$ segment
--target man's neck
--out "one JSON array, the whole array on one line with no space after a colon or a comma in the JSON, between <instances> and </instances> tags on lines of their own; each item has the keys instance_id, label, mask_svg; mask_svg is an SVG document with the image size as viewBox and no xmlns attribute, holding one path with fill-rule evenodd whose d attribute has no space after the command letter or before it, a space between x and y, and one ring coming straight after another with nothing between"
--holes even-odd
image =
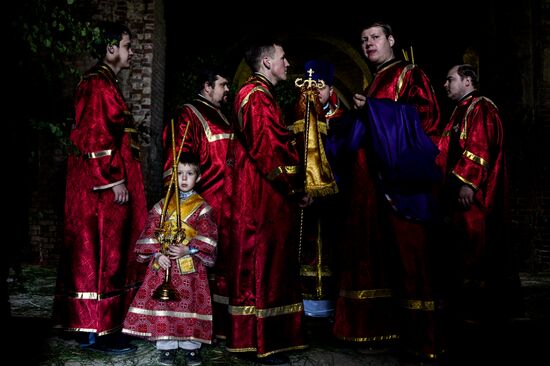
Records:
<instances>
[{"instance_id":1,"label":"man's neck","mask_svg":"<svg viewBox=\"0 0 550 366\"><path fill-rule=\"evenodd\" d=\"M274 78L269 76L268 74L260 70L260 71L255 72L255 74L258 74L264 78L268 81L274 86L276 85L277 81L278 80L273 80Z\"/></svg>"},{"instance_id":2,"label":"man's neck","mask_svg":"<svg viewBox=\"0 0 550 366\"><path fill-rule=\"evenodd\" d=\"M384 61L376 65L376 69L378 70L395 61L395 57L393 55Z\"/></svg>"},{"instance_id":3,"label":"man's neck","mask_svg":"<svg viewBox=\"0 0 550 366\"><path fill-rule=\"evenodd\" d=\"M108 61L107 58L104 58L102 62L110 68L116 76L121 71L121 67L113 63Z\"/></svg>"},{"instance_id":4,"label":"man's neck","mask_svg":"<svg viewBox=\"0 0 550 366\"><path fill-rule=\"evenodd\" d=\"M457 102L459 103L467 98L475 92L475 89L474 89L467 91Z\"/></svg>"}]
</instances>

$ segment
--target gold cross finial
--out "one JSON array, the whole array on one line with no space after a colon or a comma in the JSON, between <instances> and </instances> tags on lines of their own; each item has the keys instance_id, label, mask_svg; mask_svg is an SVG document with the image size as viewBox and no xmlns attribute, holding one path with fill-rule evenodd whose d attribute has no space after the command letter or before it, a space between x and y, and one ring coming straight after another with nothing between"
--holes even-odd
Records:
<instances>
[{"instance_id":1,"label":"gold cross finial","mask_svg":"<svg viewBox=\"0 0 550 366\"><path fill-rule=\"evenodd\" d=\"M312 79L312 75L316 72L311 68L305 72L309 75L309 78L305 80L302 82L303 78L299 78L295 80L295 85L300 88L304 87L307 88L323 88L325 85L324 81L322 80L317 81Z\"/></svg>"}]
</instances>

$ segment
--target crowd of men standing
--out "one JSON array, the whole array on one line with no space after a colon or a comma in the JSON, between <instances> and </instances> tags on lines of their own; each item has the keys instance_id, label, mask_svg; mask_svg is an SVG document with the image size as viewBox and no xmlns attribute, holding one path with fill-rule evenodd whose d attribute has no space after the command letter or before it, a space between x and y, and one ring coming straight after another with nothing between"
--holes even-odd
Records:
<instances>
[{"instance_id":1,"label":"crowd of men standing","mask_svg":"<svg viewBox=\"0 0 550 366\"><path fill-rule=\"evenodd\" d=\"M442 117L431 81L418 65L395 57L395 37L389 24L375 22L361 30L361 48L376 72L366 91L353 95L353 108L345 111L332 88L335 71L329 61L315 60L305 65L306 80L318 82L313 99L305 101L307 113L291 121L281 112L274 86L287 79L289 62L281 42L267 37L250 44L244 57L253 74L236 92L231 115L225 115L221 107L228 101L229 77L217 67L206 67L198 73L197 97L180 108L174 129L169 123L164 130L164 179L170 180L176 152L196 156L201 170L196 190L212 208L214 221L218 225L217 260L210 272L211 309L208 314L183 311L176 313L158 309L154 316L199 318L213 323L209 340L171 334L162 339L210 343L218 339L228 351L267 365L288 363L288 352L307 348L304 315L328 319L333 337L356 346L361 353L382 352L397 347L404 356L426 361L440 360L450 345L449 336L461 323L485 324L518 314L500 304L505 293L516 295L519 284L506 244L507 182L503 127L495 104L479 94L477 68L463 63L450 68L444 87L456 107L451 116ZM120 333L124 319L144 273L137 260L136 243L144 227L147 214L132 117L118 86L117 73L131 64L130 30L121 25L105 24L106 42L96 47L99 63L85 75L77 90L75 105L76 117L70 139L79 152L70 157L67 184L65 243L54 307L54 321L59 328L79 334L83 346L107 352L132 352L132 346Z\"/></svg>"}]
</instances>

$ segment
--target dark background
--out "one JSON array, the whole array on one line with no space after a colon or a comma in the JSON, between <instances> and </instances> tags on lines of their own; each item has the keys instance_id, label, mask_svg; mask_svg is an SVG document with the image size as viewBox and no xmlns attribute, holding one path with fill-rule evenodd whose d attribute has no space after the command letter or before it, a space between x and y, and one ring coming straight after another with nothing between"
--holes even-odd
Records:
<instances>
[{"instance_id":1,"label":"dark background","mask_svg":"<svg viewBox=\"0 0 550 366\"><path fill-rule=\"evenodd\" d=\"M435 5L425 1L388 1L384 2L332 1L330 6L320 7L314 2L303 3L296 1L291 6L284 3L256 3L256 7L263 10L254 10L250 7L236 5L217 7L210 5L195 4L198 8L191 14L183 1L166 1L167 49L167 75L176 75L187 65L181 61L191 54L209 55L224 61L229 69L237 67L248 39L259 33L273 33L283 40L290 65L289 73L299 73L302 69L302 59L323 56L304 36L311 34L332 36L346 42L362 55L360 47L360 34L364 26L380 20L389 23L393 28L397 42L396 53L399 58L401 48L408 49L412 46L414 50L415 62L421 66L432 80L436 92L440 92L448 69L455 64L462 63L462 56L468 47L478 50L482 59L485 53L491 51L486 43L488 39L483 36L491 25L489 11L493 1L439 1ZM293 40L301 38L302 42L293 45ZM169 83L169 91L173 88ZM324 56L330 60L330 55Z\"/></svg>"}]
</instances>

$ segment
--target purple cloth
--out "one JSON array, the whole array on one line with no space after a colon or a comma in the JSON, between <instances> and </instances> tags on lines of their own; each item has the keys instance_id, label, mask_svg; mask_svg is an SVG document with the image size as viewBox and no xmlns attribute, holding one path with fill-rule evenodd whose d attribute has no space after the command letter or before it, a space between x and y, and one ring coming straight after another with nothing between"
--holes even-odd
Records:
<instances>
[{"instance_id":1,"label":"purple cloth","mask_svg":"<svg viewBox=\"0 0 550 366\"><path fill-rule=\"evenodd\" d=\"M350 137L354 131L355 120L349 117L349 113L344 113L342 116L330 119L330 128L327 135L325 143L325 152L340 192L341 191L347 189L349 182L349 165L351 157L351 148Z\"/></svg>"},{"instance_id":2,"label":"purple cloth","mask_svg":"<svg viewBox=\"0 0 550 366\"><path fill-rule=\"evenodd\" d=\"M394 209L405 217L418 220L431 220L434 216L436 207L433 195L433 184L440 181L441 174L435 163L435 159L439 151L436 146L425 133L422 129L418 112L413 106L384 99L368 98L368 122L369 141L379 163L381 183L387 198Z\"/></svg>"},{"instance_id":3,"label":"purple cloth","mask_svg":"<svg viewBox=\"0 0 550 366\"><path fill-rule=\"evenodd\" d=\"M439 152L436 146L421 128L421 123L417 110L412 106L383 99L368 98L368 115L372 146L381 161L386 181L400 185L407 184L427 184L439 181L441 177L434 160ZM403 190L409 190L404 185Z\"/></svg>"}]
</instances>

